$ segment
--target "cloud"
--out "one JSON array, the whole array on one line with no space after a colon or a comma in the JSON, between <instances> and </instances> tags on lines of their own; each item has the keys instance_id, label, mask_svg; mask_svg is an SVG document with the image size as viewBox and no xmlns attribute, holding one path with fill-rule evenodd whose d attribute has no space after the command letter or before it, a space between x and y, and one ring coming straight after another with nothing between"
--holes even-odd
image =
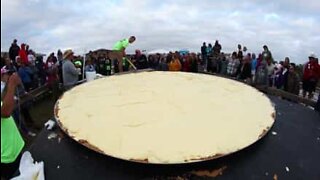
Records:
<instances>
[{"instance_id":1,"label":"cloud","mask_svg":"<svg viewBox=\"0 0 320 180\"><path fill-rule=\"evenodd\" d=\"M148 50L159 49L168 49L173 50L185 48L198 52L203 41L212 42L219 38L225 52L230 52L236 49L236 45L240 43L248 47L249 51L257 53L262 52L262 45L267 44L277 60L282 60L288 55L294 62L303 63L311 52L319 54L317 46L319 44L320 20L319 14L320 4L319 0L311 0L307 2L299 0L282 0L270 2L261 0L249 1L240 1L230 0L217 2L208 0L201 1L183 0L170 1L166 0L161 1L143 0L139 1L129 0L115 0L111 1L95 0L75 0L71 1L55 0L40 1L36 0L13 0L9 1L1 1L1 51L6 51L15 37L21 42L27 42L35 51L47 53L55 52L59 49L73 48L77 54L91 49L104 48L110 48L118 40L133 35L137 36L137 41L126 50L131 53L136 49L144 49Z\"/></svg>"}]
</instances>

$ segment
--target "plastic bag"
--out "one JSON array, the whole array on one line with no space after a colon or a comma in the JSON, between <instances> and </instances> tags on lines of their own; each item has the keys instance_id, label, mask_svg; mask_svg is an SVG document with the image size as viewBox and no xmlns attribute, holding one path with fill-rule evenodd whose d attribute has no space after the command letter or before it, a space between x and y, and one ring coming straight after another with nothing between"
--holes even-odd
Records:
<instances>
[{"instance_id":1,"label":"plastic bag","mask_svg":"<svg viewBox=\"0 0 320 180\"><path fill-rule=\"evenodd\" d=\"M26 151L27 152L24 152L21 158L19 167L20 175L11 179L12 180L45 180L44 171L44 165L43 161L39 162L34 162L34 160L32 157L30 152Z\"/></svg>"},{"instance_id":2,"label":"plastic bag","mask_svg":"<svg viewBox=\"0 0 320 180\"><path fill-rule=\"evenodd\" d=\"M52 130L53 129L55 125L55 121L54 121L50 119L44 124L44 125L47 130Z\"/></svg>"}]
</instances>

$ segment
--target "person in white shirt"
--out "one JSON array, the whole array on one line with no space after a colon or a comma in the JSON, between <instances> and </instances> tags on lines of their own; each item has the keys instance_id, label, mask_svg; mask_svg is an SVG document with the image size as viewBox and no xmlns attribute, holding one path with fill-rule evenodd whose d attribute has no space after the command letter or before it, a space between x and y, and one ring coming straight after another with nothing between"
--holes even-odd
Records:
<instances>
[{"instance_id":1,"label":"person in white shirt","mask_svg":"<svg viewBox=\"0 0 320 180\"><path fill-rule=\"evenodd\" d=\"M35 61L36 59L33 51L31 49L28 53L28 57L27 55L28 59L28 62L32 65L34 66L35 65Z\"/></svg>"}]
</instances>

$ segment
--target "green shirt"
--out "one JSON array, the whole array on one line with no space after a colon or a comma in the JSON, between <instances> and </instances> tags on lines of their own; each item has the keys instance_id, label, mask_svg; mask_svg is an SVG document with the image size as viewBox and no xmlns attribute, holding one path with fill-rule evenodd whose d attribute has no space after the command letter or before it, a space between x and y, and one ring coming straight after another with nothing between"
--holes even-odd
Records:
<instances>
[{"instance_id":1,"label":"green shirt","mask_svg":"<svg viewBox=\"0 0 320 180\"><path fill-rule=\"evenodd\" d=\"M129 39L124 39L122 40L121 40L117 42L116 43L113 48L113 50L121 51L122 50L128 47L129 43Z\"/></svg>"},{"instance_id":2,"label":"green shirt","mask_svg":"<svg viewBox=\"0 0 320 180\"><path fill-rule=\"evenodd\" d=\"M78 60L79 61L75 61L74 64L80 66L82 66L82 62Z\"/></svg>"},{"instance_id":3,"label":"green shirt","mask_svg":"<svg viewBox=\"0 0 320 180\"><path fill-rule=\"evenodd\" d=\"M10 163L14 162L22 150L24 146L25 143L21 136L12 116L11 116L7 118L5 118L1 117L1 163ZM1 103L1 108L2 106L2 101Z\"/></svg>"}]
</instances>

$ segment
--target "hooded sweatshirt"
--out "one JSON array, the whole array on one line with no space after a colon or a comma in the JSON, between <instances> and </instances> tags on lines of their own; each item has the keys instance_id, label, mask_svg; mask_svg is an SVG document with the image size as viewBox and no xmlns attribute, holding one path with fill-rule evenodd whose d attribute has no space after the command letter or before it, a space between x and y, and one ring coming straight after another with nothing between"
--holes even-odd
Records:
<instances>
[{"instance_id":1,"label":"hooded sweatshirt","mask_svg":"<svg viewBox=\"0 0 320 180\"><path fill-rule=\"evenodd\" d=\"M27 45L23 44L22 43L21 48L19 52L19 55L21 59L22 63L27 64L28 64L28 59L26 50L26 46Z\"/></svg>"}]
</instances>

